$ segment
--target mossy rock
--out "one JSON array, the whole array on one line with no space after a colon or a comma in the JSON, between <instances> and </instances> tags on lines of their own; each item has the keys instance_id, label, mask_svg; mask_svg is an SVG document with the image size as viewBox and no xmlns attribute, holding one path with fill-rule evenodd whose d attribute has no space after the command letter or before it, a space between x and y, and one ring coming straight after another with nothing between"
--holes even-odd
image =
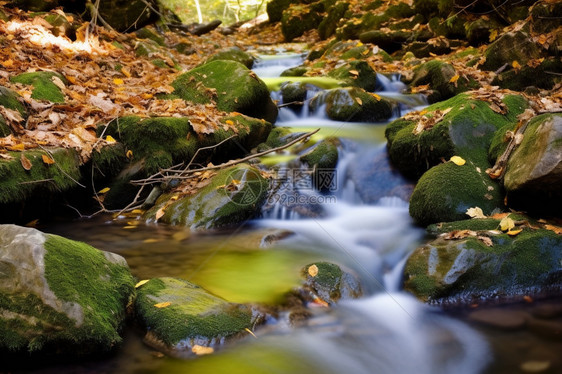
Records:
<instances>
[{"instance_id":1,"label":"mossy rock","mask_svg":"<svg viewBox=\"0 0 562 374\"><path fill-rule=\"evenodd\" d=\"M338 1L333 6L327 7L328 11L327 15L320 23L318 27L318 31L320 38L324 40L332 36L335 32L339 22L344 16L349 7L349 3L344 1Z\"/></svg>"},{"instance_id":2,"label":"mossy rock","mask_svg":"<svg viewBox=\"0 0 562 374\"><path fill-rule=\"evenodd\" d=\"M174 355L186 355L195 345L217 347L232 339L244 334L249 334L245 330L254 328L255 324L259 322L262 316L247 305L231 303L210 293L204 289L185 280L174 278L155 278L142 285L137 291L137 297L135 303L135 312L138 320L147 330L145 342L154 347ZM165 303L169 306L156 307Z\"/></svg>"},{"instance_id":3,"label":"mossy rock","mask_svg":"<svg viewBox=\"0 0 562 374\"><path fill-rule=\"evenodd\" d=\"M535 117L528 123L523 139L518 147L511 155L508 161L504 178L504 184L508 194L508 201L516 207L525 210L559 215L562 204L562 192L560 188L562 181L562 114L544 114Z\"/></svg>"},{"instance_id":4,"label":"mossy rock","mask_svg":"<svg viewBox=\"0 0 562 374\"><path fill-rule=\"evenodd\" d=\"M422 41L416 41L403 45L401 51L397 53L397 56L410 52L414 54L418 58L426 58L432 56L439 55L443 55L451 53L454 48L464 47L466 46L466 42L458 40L448 40L441 38L430 39L432 40Z\"/></svg>"},{"instance_id":5,"label":"mossy rock","mask_svg":"<svg viewBox=\"0 0 562 374\"><path fill-rule=\"evenodd\" d=\"M74 241L55 235L45 234L35 229L3 224L0 228L0 307L3 311L0 321L0 352L25 353L54 356L81 355L112 351L121 342L120 331L126 316L126 308L134 293L134 281L126 262L120 255L100 251L84 243Z\"/></svg>"},{"instance_id":6,"label":"mossy rock","mask_svg":"<svg viewBox=\"0 0 562 374\"><path fill-rule=\"evenodd\" d=\"M339 157L338 147L340 143L339 138L331 138L329 137L319 142L313 147L300 157L300 160L308 165L309 169L314 170L312 176L312 182L315 189L322 192L333 191L336 186L334 184L334 175Z\"/></svg>"},{"instance_id":7,"label":"mossy rock","mask_svg":"<svg viewBox=\"0 0 562 374\"><path fill-rule=\"evenodd\" d=\"M462 220L466 217L466 211L472 207L480 207L487 216L497 209L504 208L501 186L487 175L484 169L469 160L464 165L460 166L452 162L448 162L435 166L427 171L419 180L413 191L410 201L409 212L416 223L422 226L426 226L433 223Z\"/></svg>"},{"instance_id":8,"label":"mossy rock","mask_svg":"<svg viewBox=\"0 0 562 374\"><path fill-rule=\"evenodd\" d=\"M77 186L77 182L80 178L80 162L78 154L74 149L58 148L48 149L49 153L42 150L29 150L22 152L7 152L13 159L0 159L0 204L23 201L32 195L45 193L50 194L66 191ZM43 156L51 158L56 162L52 164L48 164L44 162ZM28 160L31 166L28 170L24 169L23 164ZM26 159L22 163L22 158Z\"/></svg>"},{"instance_id":9,"label":"mossy rock","mask_svg":"<svg viewBox=\"0 0 562 374\"><path fill-rule=\"evenodd\" d=\"M363 33L359 35L359 40L364 43L370 43L378 45L381 48L390 53L394 52L402 48L402 46L407 40L411 40L413 36L412 32L399 30L395 31L388 32L377 30L372 30Z\"/></svg>"},{"instance_id":10,"label":"mossy rock","mask_svg":"<svg viewBox=\"0 0 562 374\"><path fill-rule=\"evenodd\" d=\"M341 300L352 299L356 299L362 296L362 289L357 276L353 274L348 270L344 269L339 265L327 262L317 262L306 266L301 270L301 275L305 281L300 291L306 300L313 301L315 300L310 300L311 294L317 297L331 305L337 304Z\"/></svg>"},{"instance_id":11,"label":"mossy rock","mask_svg":"<svg viewBox=\"0 0 562 374\"><path fill-rule=\"evenodd\" d=\"M349 86L358 87L371 92L377 88L377 74L366 61L348 61L343 65L329 72L328 76L344 82Z\"/></svg>"},{"instance_id":12,"label":"mossy rock","mask_svg":"<svg viewBox=\"0 0 562 374\"><path fill-rule=\"evenodd\" d=\"M305 75L308 71L309 70L307 67L303 66L298 66L296 67L290 68L283 71L280 75L282 77L301 77Z\"/></svg>"},{"instance_id":13,"label":"mossy rock","mask_svg":"<svg viewBox=\"0 0 562 374\"><path fill-rule=\"evenodd\" d=\"M105 144L101 147L94 149L92 153L92 163L94 175L95 178L101 177L108 178L116 176L125 166L128 160L126 154L127 150L123 144L118 142Z\"/></svg>"},{"instance_id":14,"label":"mossy rock","mask_svg":"<svg viewBox=\"0 0 562 374\"><path fill-rule=\"evenodd\" d=\"M235 46L230 48L224 49L214 54L204 62L206 63L217 60L226 60L239 62L245 66L250 70L254 64L255 60L254 56L250 54Z\"/></svg>"},{"instance_id":15,"label":"mossy rock","mask_svg":"<svg viewBox=\"0 0 562 374\"><path fill-rule=\"evenodd\" d=\"M172 195L168 194L163 195L157 200L156 205L145 214L144 218L148 220L154 220L158 211L164 208L164 215L157 221L171 224L187 226L194 230L200 228L208 229L226 226L238 225L256 216L259 212L260 208L266 197L269 186L268 180L264 179L258 170L246 164L242 164L219 171L213 178L211 182L194 194L172 201Z\"/></svg>"},{"instance_id":16,"label":"mossy rock","mask_svg":"<svg viewBox=\"0 0 562 374\"><path fill-rule=\"evenodd\" d=\"M42 71L34 72L23 73L16 76L10 77L10 81L14 83L19 83L33 86L31 98L38 100L46 100L55 103L64 103L65 99L62 90L54 83L54 79L58 79L58 84L67 84L66 79L60 74L55 72Z\"/></svg>"},{"instance_id":17,"label":"mossy rock","mask_svg":"<svg viewBox=\"0 0 562 374\"><path fill-rule=\"evenodd\" d=\"M413 7L416 13L424 16L426 21L439 14L439 0L413 0Z\"/></svg>"},{"instance_id":18,"label":"mossy rock","mask_svg":"<svg viewBox=\"0 0 562 374\"><path fill-rule=\"evenodd\" d=\"M512 68L502 72L493 79L492 84L505 88L517 91L523 91L529 87L534 87L548 90L552 89L556 85L562 83L561 73L562 75L562 61L558 58L550 58L541 62L539 66L533 67L527 65L523 66L519 69Z\"/></svg>"},{"instance_id":19,"label":"mossy rock","mask_svg":"<svg viewBox=\"0 0 562 374\"><path fill-rule=\"evenodd\" d=\"M266 85L250 70L240 63L235 61L216 60L195 68L177 77L172 84L175 90L174 94L187 101L204 104L212 102L216 103L218 109L228 112L235 111L252 117L264 119L273 124L277 117L277 108L271 99Z\"/></svg>"},{"instance_id":20,"label":"mossy rock","mask_svg":"<svg viewBox=\"0 0 562 374\"><path fill-rule=\"evenodd\" d=\"M479 100L471 99L470 94L462 93L448 100L434 104L426 108L427 113L423 115L429 117L438 115L439 111L450 110L441 120L428 130L424 130L417 134L413 133L418 123L402 118L392 122L387 127L385 134L388 141L388 146L390 157L394 165L406 176L413 179L417 179L428 169L455 155L460 156L475 163L483 170L489 167L488 158L488 150L492 138L495 132L504 126L517 123L517 116L525 110L528 104L523 97L515 95L504 96L503 101L507 108L507 113L503 115L493 111L487 102Z\"/></svg>"},{"instance_id":21,"label":"mossy rock","mask_svg":"<svg viewBox=\"0 0 562 374\"><path fill-rule=\"evenodd\" d=\"M542 296L559 294L562 290L561 264L562 258L562 237L548 230L523 228L522 232L513 237L503 234L489 235L493 246L488 246L476 237L454 240L437 239L415 250L408 259L404 271L404 288L423 301L434 304L467 306L471 304L494 303L505 301L520 301L529 296L534 298Z\"/></svg>"},{"instance_id":22,"label":"mossy rock","mask_svg":"<svg viewBox=\"0 0 562 374\"><path fill-rule=\"evenodd\" d=\"M288 9L291 4L299 2L296 0L270 0L266 5L266 9L268 16L270 22L277 22L281 21L284 10Z\"/></svg>"},{"instance_id":23,"label":"mossy rock","mask_svg":"<svg viewBox=\"0 0 562 374\"><path fill-rule=\"evenodd\" d=\"M428 24L429 28L434 34L444 36L450 39L455 39L466 40L466 30L464 26L465 22L460 15L453 15L448 17L447 16L447 21L443 23L443 19L439 17L434 17L429 20Z\"/></svg>"},{"instance_id":24,"label":"mossy rock","mask_svg":"<svg viewBox=\"0 0 562 374\"><path fill-rule=\"evenodd\" d=\"M392 104L387 100L356 87L344 88L328 90L322 92L315 96L310 102L310 106L313 111L321 110L325 107L326 112L329 118L333 120L348 122L369 122L367 123L381 122L389 119L392 114Z\"/></svg>"},{"instance_id":25,"label":"mossy rock","mask_svg":"<svg viewBox=\"0 0 562 374\"><path fill-rule=\"evenodd\" d=\"M159 8L155 1L149 0L147 5L146 0L132 0L128 1L116 0L101 0L98 7L99 15L113 28L119 32L130 32L140 28L154 21L158 18L158 14L153 10Z\"/></svg>"},{"instance_id":26,"label":"mossy rock","mask_svg":"<svg viewBox=\"0 0 562 374\"><path fill-rule=\"evenodd\" d=\"M337 41L329 46L323 53L323 57L328 58L337 58L343 60L357 60L364 59L368 57L372 56L372 48L360 42L354 41Z\"/></svg>"},{"instance_id":27,"label":"mossy rock","mask_svg":"<svg viewBox=\"0 0 562 374\"><path fill-rule=\"evenodd\" d=\"M160 46L155 42L153 40L147 39L148 40L137 41L139 42L135 43L135 48L134 46L136 56L150 56L157 53L161 50Z\"/></svg>"},{"instance_id":28,"label":"mossy rock","mask_svg":"<svg viewBox=\"0 0 562 374\"><path fill-rule=\"evenodd\" d=\"M156 30L152 28L148 27L143 27L135 32L136 37L140 39L149 39L161 46L165 46L165 38L162 36L157 34Z\"/></svg>"},{"instance_id":29,"label":"mossy rock","mask_svg":"<svg viewBox=\"0 0 562 374\"><path fill-rule=\"evenodd\" d=\"M418 66L414 70L414 77L410 84L411 87L422 85L428 85L433 92L426 97L431 104L440 101L445 100L465 91L478 88L479 84L475 81L470 81L463 77L458 78L454 83L450 81L457 73L455 69L452 65L439 60L432 60Z\"/></svg>"},{"instance_id":30,"label":"mossy rock","mask_svg":"<svg viewBox=\"0 0 562 374\"><path fill-rule=\"evenodd\" d=\"M23 120L27 119L28 114L26 108L21 100L21 96L14 91L0 85L0 105L7 109L17 111ZM3 115L0 113L0 137L4 137L10 135L12 131Z\"/></svg>"},{"instance_id":31,"label":"mossy rock","mask_svg":"<svg viewBox=\"0 0 562 374\"><path fill-rule=\"evenodd\" d=\"M321 14L324 10L324 5L320 2L316 3L308 4L291 4L288 8L284 10L281 20L281 30L286 42L291 42L292 40L301 36L307 31L317 28L321 22L323 18Z\"/></svg>"},{"instance_id":32,"label":"mossy rock","mask_svg":"<svg viewBox=\"0 0 562 374\"><path fill-rule=\"evenodd\" d=\"M68 21L67 17L57 13L53 14L52 13L48 14L45 14L43 18L52 26L53 26L50 30L53 35L58 36L66 36L72 39L76 38L75 37L75 31L77 27Z\"/></svg>"},{"instance_id":33,"label":"mossy rock","mask_svg":"<svg viewBox=\"0 0 562 374\"><path fill-rule=\"evenodd\" d=\"M530 36L522 31L510 32L504 34L491 44L487 48L484 54L486 58L485 62L481 65L481 69L494 71L506 64L510 66L515 60L522 66L526 65L530 60L542 58L545 54L541 46L534 42Z\"/></svg>"},{"instance_id":34,"label":"mossy rock","mask_svg":"<svg viewBox=\"0 0 562 374\"><path fill-rule=\"evenodd\" d=\"M555 29L560 26L559 18L562 18L562 3L558 2L537 2L532 7L530 12L533 31L540 33L547 33Z\"/></svg>"},{"instance_id":35,"label":"mossy rock","mask_svg":"<svg viewBox=\"0 0 562 374\"><path fill-rule=\"evenodd\" d=\"M500 31L504 26L493 17L488 17L487 19L479 18L471 22L465 23L466 33L467 39L470 44L476 46L489 43L491 33L495 31Z\"/></svg>"},{"instance_id":36,"label":"mossy rock","mask_svg":"<svg viewBox=\"0 0 562 374\"><path fill-rule=\"evenodd\" d=\"M466 219L449 222L441 222L429 225L426 229L428 234L435 236L456 231L468 230L478 232L495 231L500 230L501 226L501 219L493 218L474 218L468 219L468 215L466 215ZM510 213L509 218L514 221L519 221L528 223L533 226L537 225L537 221L521 213Z\"/></svg>"}]
</instances>

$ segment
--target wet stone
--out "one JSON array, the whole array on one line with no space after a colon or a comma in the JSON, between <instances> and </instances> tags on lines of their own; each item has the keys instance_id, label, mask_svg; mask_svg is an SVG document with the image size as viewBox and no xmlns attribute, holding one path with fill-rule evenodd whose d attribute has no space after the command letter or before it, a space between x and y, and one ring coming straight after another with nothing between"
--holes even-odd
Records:
<instances>
[{"instance_id":1,"label":"wet stone","mask_svg":"<svg viewBox=\"0 0 562 374\"><path fill-rule=\"evenodd\" d=\"M472 312L469 316L469 320L488 326L504 330L517 330L521 329L525 326L526 322L529 317L526 313L518 311L511 311L499 309L485 309Z\"/></svg>"}]
</instances>

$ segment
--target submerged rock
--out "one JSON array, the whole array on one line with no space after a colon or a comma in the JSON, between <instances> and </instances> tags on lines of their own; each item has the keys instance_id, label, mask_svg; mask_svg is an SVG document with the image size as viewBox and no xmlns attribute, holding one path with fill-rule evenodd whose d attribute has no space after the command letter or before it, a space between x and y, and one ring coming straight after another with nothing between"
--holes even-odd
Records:
<instances>
[{"instance_id":1,"label":"submerged rock","mask_svg":"<svg viewBox=\"0 0 562 374\"><path fill-rule=\"evenodd\" d=\"M277 107L270 98L268 89L264 82L260 79L250 70L240 63L235 61L215 60L193 69L181 75L171 84L175 89L174 94L187 101L204 104L215 101L218 109L227 112L237 112L273 123L277 117Z\"/></svg>"},{"instance_id":2,"label":"submerged rock","mask_svg":"<svg viewBox=\"0 0 562 374\"><path fill-rule=\"evenodd\" d=\"M543 114L532 119L528 124L520 145L511 155L507 164L504 180L504 185L508 193L510 203L517 207L522 209L546 212L553 214L560 214L559 210L562 205L562 192L560 187L562 183L562 114Z\"/></svg>"},{"instance_id":3,"label":"submerged rock","mask_svg":"<svg viewBox=\"0 0 562 374\"><path fill-rule=\"evenodd\" d=\"M177 356L188 356L197 350L197 347L216 347L224 344L229 340L249 334L245 330L252 329L264 317L247 305L231 303L210 293L202 288L185 280L173 278L155 278L140 287L137 292L135 307L137 318L147 331L145 338L145 342L152 346L169 354Z\"/></svg>"},{"instance_id":4,"label":"submerged rock","mask_svg":"<svg viewBox=\"0 0 562 374\"><path fill-rule=\"evenodd\" d=\"M133 278L124 259L112 253L100 251L86 244L41 232L35 229L9 225L0 225L0 316L0 352L22 353L27 352L52 355L87 354L111 351L121 340L119 331L125 319L127 305L134 292Z\"/></svg>"},{"instance_id":5,"label":"submerged rock","mask_svg":"<svg viewBox=\"0 0 562 374\"><path fill-rule=\"evenodd\" d=\"M522 300L524 296L534 297L557 294L562 291L562 237L549 230L524 228L522 232L513 237L503 233L486 234L493 246L486 245L484 241L474 236L456 240L447 240L439 238L415 250L407 261L404 272L404 288L420 299L428 303L451 305L468 305L474 303L492 303L505 300L509 301ZM496 220L498 227L500 221Z\"/></svg>"},{"instance_id":6,"label":"submerged rock","mask_svg":"<svg viewBox=\"0 0 562 374\"><path fill-rule=\"evenodd\" d=\"M209 184L194 194L183 197L176 200L171 199L174 194L164 194L157 201L155 206L144 215L145 219L154 220L161 208L164 213L157 221L178 225L184 225L193 229L202 228L208 229L231 225L238 225L255 216L258 212L267 195L269 183L266 179L262 177L260 171L246 164L241 164L220 171L214 176Z\"/></svg>"}]
</instances>

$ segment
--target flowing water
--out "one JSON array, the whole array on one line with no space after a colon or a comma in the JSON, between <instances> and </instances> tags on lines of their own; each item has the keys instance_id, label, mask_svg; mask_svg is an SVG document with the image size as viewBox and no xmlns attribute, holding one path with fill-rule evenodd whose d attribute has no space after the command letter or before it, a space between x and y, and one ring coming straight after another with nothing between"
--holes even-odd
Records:
<instances>
[{"instance_id":1,"label":"flowing water","mask_svg":"<svg viewBox=\"0 0 562 374\"><path fill-rule=\"evenodd\" d=\"M114 356L101 361L43 368L40 372L53 373L328 373L365 373L468 374L485 372L510 373L521 371L521 364L549 364L548 368L560 368L561 341L550 342L525 331L500 331L468 322L466 311L452 315L421 303L400 290L401 271L408 254L423 241L423 230L414 227L409 216L407 202L393 195L375 199L365 198L360 181L350 177L358 163L373 163L373 156L385 152L384 124L354 124L330 121L320 112L310 114L305 106L299 114L283 107L276 126L286 126L300 131L321 128L318 138L333 136L342 139L334 189L321 195L310 189L299 191L309 205L318 205L319 214L311 218L279 201L271 201L262 216L236 229L206 233L195 233L183 228L103 217L50 226L45 230L88 242L100 249L118 253L126 258L134 275L140 279L163 276L180 277L191 281L231 301L273 303L281 299L286 291L298 283L299 269L314 261L332 261L343 265L359 276L365 295L360 299L343 301L333 308L314 308L312 317L299 328L289 327L283 318L269 321L266 327L256 329L256 338L250 336L212 355L185 360L163 357L142 344L139 331L127 331L124 347ZM255 69L260 76L275 76L288 67L298 65L303 56L286 55L282 59L265 60ZM401 96L401 112L420 104L419 98ZM397 97L398 82L387 79L384 86L395 91L379 94ZM263 238L270 234L279 239L265 243ZM263 159L264 163L275 163L277 155ZM295 233L283 239L284 229Z\"/></svg>"}]
</instances>

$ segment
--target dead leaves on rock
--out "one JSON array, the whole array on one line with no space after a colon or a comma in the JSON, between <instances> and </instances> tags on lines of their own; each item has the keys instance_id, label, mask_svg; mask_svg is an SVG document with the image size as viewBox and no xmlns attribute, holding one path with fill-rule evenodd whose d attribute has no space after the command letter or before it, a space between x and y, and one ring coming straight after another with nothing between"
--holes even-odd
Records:
<instances>
[{"instance_id":1,"label":"dead leaves on rock","mask_svg":"<svg viewBox=\"0 0 562 374\"><path fill-rule=\"evenodd\" d=\"M443 110L438 109L430 112L423 110L419 112L411 112L407 114L403 117L404 119L416 122L416 126L412 132L414 135L418 135L425 131L429 130L443 119L453 108L447 108Z\"/></svg>"}]
</instances>

